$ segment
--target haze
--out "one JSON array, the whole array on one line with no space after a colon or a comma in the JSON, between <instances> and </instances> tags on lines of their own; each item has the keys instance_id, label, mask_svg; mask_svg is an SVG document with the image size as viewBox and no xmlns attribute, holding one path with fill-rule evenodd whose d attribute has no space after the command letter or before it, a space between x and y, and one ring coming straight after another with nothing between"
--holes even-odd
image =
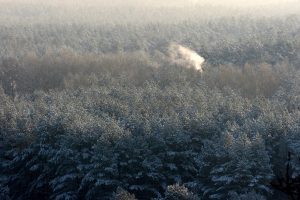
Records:
<instances>
[{"instance_id":1,"label":"haze","mask_svg":"<svg viewBox=\"0 0 300 200\"><path fill-rule=\"evenodd\" d=\"M7 24L45 24L64 24L68 23L75 24L121 24L128 23L132 24L149 23L175 23L187 20L205 20L215 18L246 15L254 17L267 16L265 17L298 14L300 10L299 5L299 1L293 0L287 0L283 1L277 0L256 1L236 0L227 0L223 1L213 0L164 0L166 1L150 0L141 1L135 0L128 0L124 1L118 0L111 1L105 0L87 0L83 1L77 0L67 0L63 1L55 0L51 1L29 0L0 0L0 24Z\"/></svg>"}]
</instances>

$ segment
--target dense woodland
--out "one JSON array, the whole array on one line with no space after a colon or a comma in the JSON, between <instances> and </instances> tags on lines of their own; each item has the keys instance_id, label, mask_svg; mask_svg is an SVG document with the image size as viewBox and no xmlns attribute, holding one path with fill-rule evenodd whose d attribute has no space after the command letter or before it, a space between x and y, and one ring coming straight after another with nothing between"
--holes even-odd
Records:
<instances>
[{"instance_id":1,"label":"dense woodland","mask_svg":"<svg viewBox=\"0 0 300 200\"><path fill-rule=\"evenodd\" d=\"M136 23L124 22L105 23L105 19L91 23L76 22L74 18L72 23L31 21L31 23L10 23L1 19L0 29L0 199L8 200L45 199L62 200L93 199L132 200L137 199L178 200L223 199L235 200L300 199L300 16L295 14L278 16L228 15L203 18L194 8L194 14L175 22L166 18L159 20L156 12L148 12L149 19L157 15L157 20ZM167 47L172 41L194 50L206 59L203 73L170 63L167 54ZM27 12L21 11L9 19L21 18L38 15L29 5ZM168 8L169 13L177 13L179 8ZM8 8L2 15L11 15Z\"/></svg>"}]
</instances>

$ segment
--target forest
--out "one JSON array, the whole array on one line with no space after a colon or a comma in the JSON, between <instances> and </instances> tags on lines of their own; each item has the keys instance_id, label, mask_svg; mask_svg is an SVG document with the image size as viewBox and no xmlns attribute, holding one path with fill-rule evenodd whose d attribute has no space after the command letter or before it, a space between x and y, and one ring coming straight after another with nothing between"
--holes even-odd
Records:
<instances>
[{"instance_id":1,"label":"forest","mask_svg":"<svg viewBox=\"0 0 300 200\"><path fill-rule=\"evenodd\" d=\"M300 199L300 15L295 11L299 3L284 7L284 11L277 13L272 9L246 12L243 8L231 8L219 6L153 6L111 5L96 7L90 4L71 7L58 4L59 1L38 6L37 0L12 2L0 0L0 199L7 200L200 200L295 200ZM169 53L169 44L181 45L204 57L203 72L179 62L172 62Z\"/></svg>"}]
</instances>

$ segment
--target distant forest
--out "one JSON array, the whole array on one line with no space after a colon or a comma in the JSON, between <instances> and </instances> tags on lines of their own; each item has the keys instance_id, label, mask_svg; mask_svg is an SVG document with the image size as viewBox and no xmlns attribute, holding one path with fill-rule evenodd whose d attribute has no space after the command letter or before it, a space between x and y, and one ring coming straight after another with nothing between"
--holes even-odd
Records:
<instances>
[{"instance_id":1,"label":"distant forest","mask_svg":"<svg viewBox=\"0 0 300 200\"><path fill-rule=\"evenodd\" d=\"M29 21L37 16L44 16L30 7L12 14L9 9L0 8L0 58L0 200L78 200L82 199L117 200L189 200L224 199L233 200L300 199L300 15L295 14L274 16L234 15L225 14L219 17L212 17L208 12L219 8L207 7L203 19L195 7L188 16L170 19L154 9L148 13L145 23L141 18L134 23L130 21L130 10L121 16L125 18L117 24L118 18L110 23L103 19L85 23L82 16L67 23L63 20L56 23L48 19ZM167 50L169 43L176 43L192 49L205 58L203 73L170 62ZM179 12L181 8L167 8L169 16ZM23 23L13 23L19 18ZM156 20L149 20L156 16ZM26 15L29 20L26 24Z\"/></svg>"}]
</instances>

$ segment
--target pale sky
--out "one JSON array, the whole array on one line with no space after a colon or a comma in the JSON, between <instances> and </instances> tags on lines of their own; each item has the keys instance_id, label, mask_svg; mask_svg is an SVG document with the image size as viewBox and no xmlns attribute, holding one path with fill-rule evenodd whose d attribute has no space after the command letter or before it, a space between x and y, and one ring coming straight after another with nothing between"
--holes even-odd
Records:
<instances>
[{"instance_id":1,"label":"pale sky","mask_svg":"<svg viewBox=\"0 0 300 200\"><path fill-rule=\"evenodd\" d=\"M186 5L190 4L207 5L214 5L239 6L257 6L269 4L274 4L292 2L300 2L299 0L53 0L49 1L41 0L0 0L0 3L31 3L54 4L66 4L64 3L71 4L96 4L105 6L107 4L112 4L116 5L120 4L124 5L128 4L133 5L143 5L143 4L156 6L157 5L167 5L171 6L176 5Z\"/></svg>"},{"instance_id":2,"label":"pale sky","mask_svg":"<svg viewBox=\"0 0 300 200\"><path fill-rule=\"evenodd\" d=\"M208 17L236 16L240 14L254 14L254 16L280 16L300 13L300 0L0 0L0 23L42 23L46 22L50 23L67 22L72 21L85 23L89 22L94 23L102 21L117 23L122 23L127 20L129 22L135 23L138 21L151 21L159 20L167 22L190 19L196 19ZM201 6L208 6L208 8L202 9ZM155 16L151 15L155 13Z\"/></svg>"},{"instance_id":3,"label":"pale sky","mask_svg":"<svg viewBox=\"0 0 300 200\"><path fill-rule=\"evenodd\" d=\"M207 4L224 5L255 5L272 4L282 3L291 2L295 2L295 0L190 0L190 2L201 4Z\"/></svg>"}]
</instances>

